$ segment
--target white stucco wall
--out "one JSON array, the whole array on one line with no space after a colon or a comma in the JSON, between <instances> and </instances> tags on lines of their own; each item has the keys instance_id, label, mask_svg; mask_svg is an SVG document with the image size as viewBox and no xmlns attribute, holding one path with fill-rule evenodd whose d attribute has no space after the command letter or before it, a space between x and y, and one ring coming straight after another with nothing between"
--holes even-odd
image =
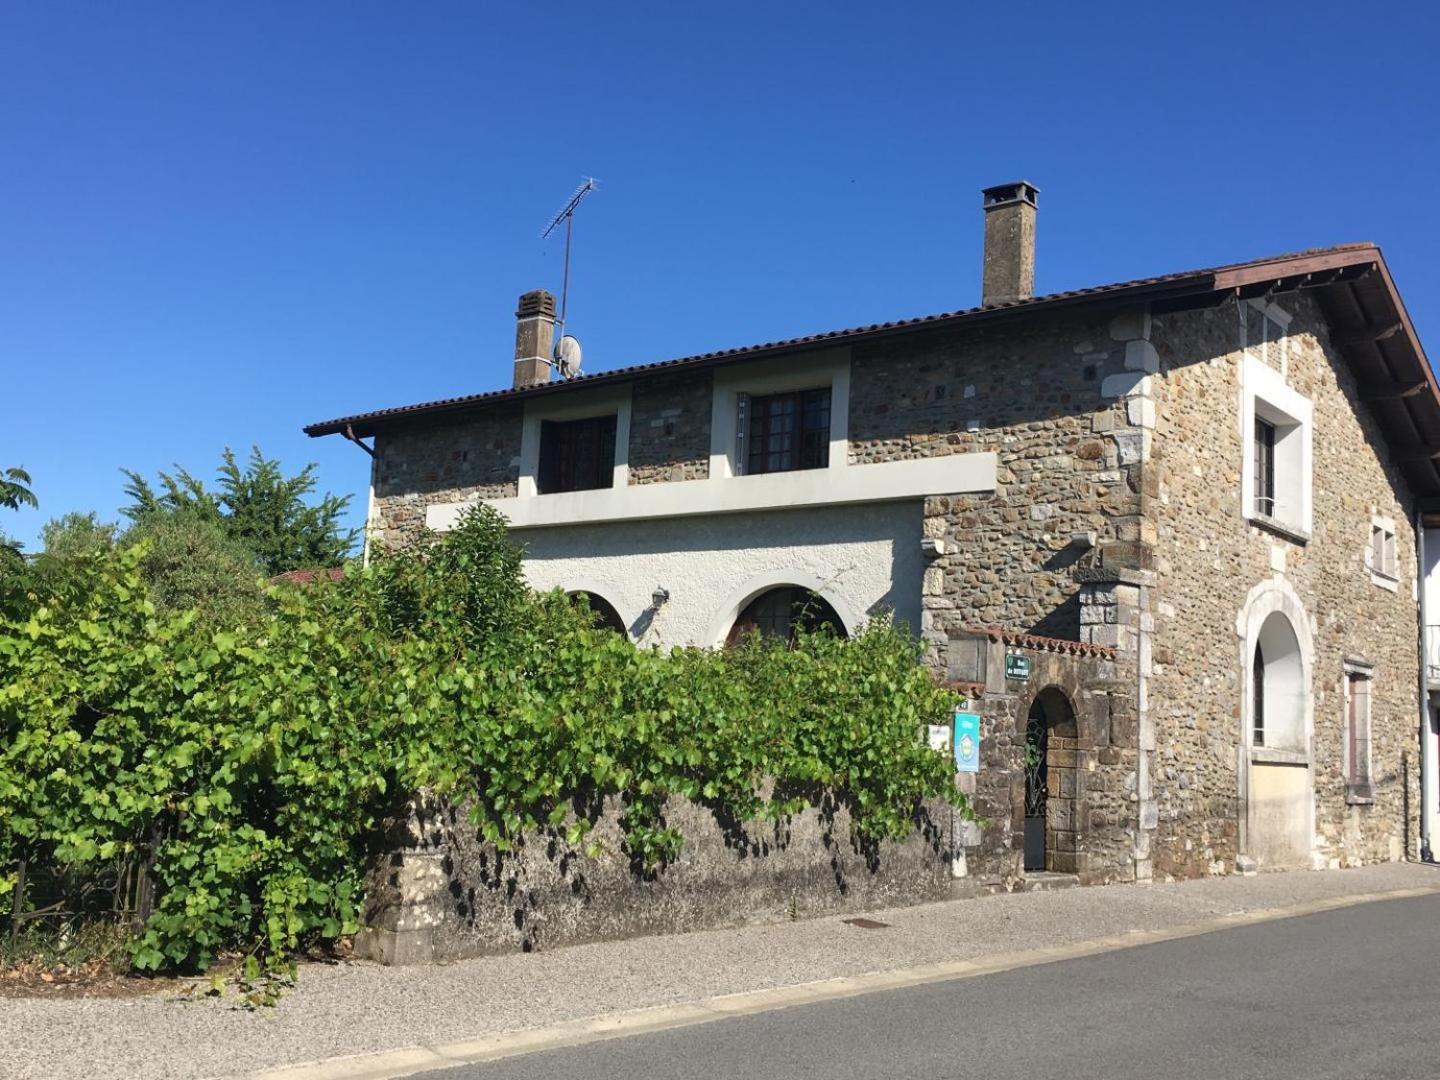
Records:
<instances>
[{"instance_id":1,"label":"white stucco wall","mask_svg":"<svg viewBox=\"0 0 1440 1080\"><path fill-rule=\"evenodd\" d=\"M795 584L814 589L828 599L850 631L874 615L892 609L897 619L918 629L923 558L921 550L922 501L870 504L516 530L515 537L527 546L525 572L535 588L593 591L613 604L638 642L649 645L715 645L721 643L739 609L755 595L772 585ZM670 599L655 610L651 597L658 586L669 590Z\"/></svg>"}]
</instances>

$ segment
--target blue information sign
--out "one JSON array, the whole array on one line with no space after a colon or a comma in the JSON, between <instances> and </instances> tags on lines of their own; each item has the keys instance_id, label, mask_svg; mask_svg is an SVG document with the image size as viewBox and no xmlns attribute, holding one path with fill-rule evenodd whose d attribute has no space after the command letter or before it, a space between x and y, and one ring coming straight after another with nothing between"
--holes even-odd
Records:
<instances>
[{"instance_id":1,"label":"blue information sign","mask_svg":"<svg viewBox=\"0 0 1440 1080\"><path fill-rule=\"evenodd\" d=\"M980 736L980 718L978 714L968 713L957 710L954 714L954 756L956 771L964 773L979 773Z\"/></svg>"}]
</instances>

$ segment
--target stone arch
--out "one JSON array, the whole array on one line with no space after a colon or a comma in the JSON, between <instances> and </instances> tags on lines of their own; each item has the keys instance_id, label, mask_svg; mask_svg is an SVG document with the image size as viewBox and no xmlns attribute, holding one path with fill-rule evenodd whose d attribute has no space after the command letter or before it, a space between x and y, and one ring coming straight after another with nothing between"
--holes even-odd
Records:
<instances>
[{"instance_id":1,"label":"stone arch","mask_svg":"<svg viewBox=\"0 0 1440 1080\"><path fill-rule=\"evenodd\" d=\"M1078 873L1080 821L1077 757L1080 747L1077 715L1073 702L1063 689L1052 683L1035 694L1027 710L1025 734L1025 777L1024 870Z\"/></svg>"},{"instance_id":2,"label":"stone arch","mask_svg":"<svg viewBox=\"0 0 1440 1080\"><path fill-rule=\"evenodd\" d=\"M1314 832L1313 762L1314 646L1308 615L1295 589L1279 575L1250 589L1234 625L1240 642L1240 730L1237 734L1237 784L1240 801L1237 860L1242 866L1305 867L1313 866Z\"/></svg>"},{"instance_id":3,"label":"stone arch","mask_svg":"<svg viewBox=\"0 0 1440 1080\"><path fill-rule=\"evenodd\" d=\"M710 622L705 639L710 646L719 647L725 644L737 620L745 609L766 592L779 588L793 588L805 590L823 600L835 617L846 637L853 636L861 624L861 620L850 604L831 584L805 572L790 570L778 570L759 575L750 579L730 595Z\"/></svg>"}]
</instances>

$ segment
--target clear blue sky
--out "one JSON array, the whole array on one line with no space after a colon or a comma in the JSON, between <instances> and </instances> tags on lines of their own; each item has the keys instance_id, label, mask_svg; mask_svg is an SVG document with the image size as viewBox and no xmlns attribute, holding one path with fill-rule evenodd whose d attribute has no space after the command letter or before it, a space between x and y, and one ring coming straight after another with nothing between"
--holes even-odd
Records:
<instances>
[{"instance_id":1,"label":"clear blue sky","mask_svg":"<svg viewBox=\"0 0 1440 1080\"><path fill-rule=\"evenodd\" d=\"M255 443L293 467L317 460L325 488L355 494L354 522L363 518L368 459L341 439L307 440L302 424L343 414L507 385L516 295L539 285L559 291L560 248L537 234L584 174L603 182L578 219L569 314L592 370L974 304L979 296L980 186L1026 176L1041 187L1037 288L1045 292L1352 240L1382 244L1422 335L1440 356L1440 63L1440 7L1423 3L1048 4L613 4L85 2L0 0L0 464L30 469L42 510L0 517L0 528L32 544L43 519L80 508L112 516L122 501L121 465L149 473L175 462L209 474L223 447Z\"/></svg>"}]
</instances>

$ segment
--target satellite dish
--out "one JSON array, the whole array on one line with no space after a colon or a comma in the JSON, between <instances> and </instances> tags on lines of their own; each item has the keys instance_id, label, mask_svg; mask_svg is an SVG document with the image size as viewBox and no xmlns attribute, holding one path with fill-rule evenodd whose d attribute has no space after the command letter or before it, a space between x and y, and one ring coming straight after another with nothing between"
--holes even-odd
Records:
<instances>
[{"instance_id":1,"label":"satellite dish","mask_svg":"<svg viewBox=\"0 0 1440 1080\"><path fill-rule=\"evenodd\" d=\"M573 336L566 334L561 337L554 350L560 373L563 378L570 379L579 374L581 368L582 352L578 339Z\"/></svg>"}]
</instances>

